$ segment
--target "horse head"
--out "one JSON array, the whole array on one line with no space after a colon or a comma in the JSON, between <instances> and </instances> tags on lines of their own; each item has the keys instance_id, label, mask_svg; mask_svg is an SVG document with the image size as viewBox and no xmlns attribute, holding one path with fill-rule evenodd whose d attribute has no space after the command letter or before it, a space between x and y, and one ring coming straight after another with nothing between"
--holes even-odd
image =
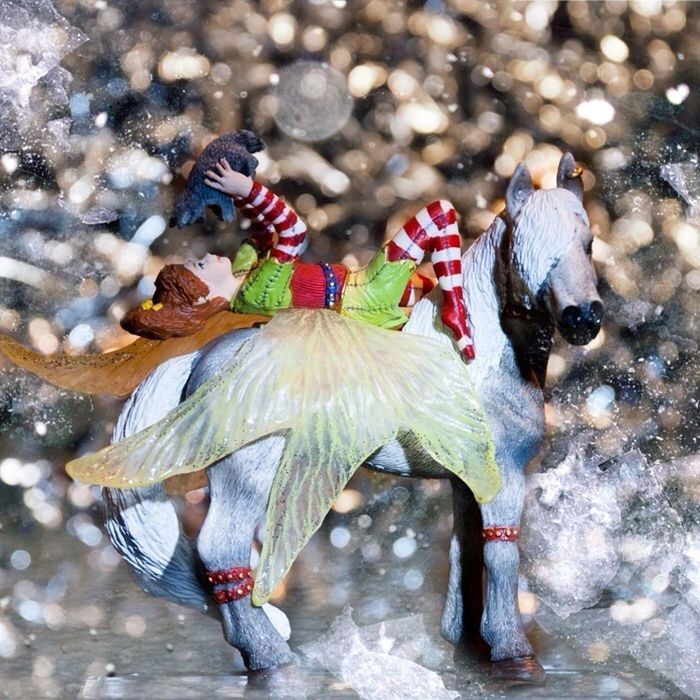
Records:
<instances>
[{"instance_id":1,"label":"horse head","mask_svg":"<svg viewBox=\"0 0 700 700\"><path fill-rule=\"evenodd\" d=\"M580 173L571 154L567 153L562 156L558 169L556 189L535 190L527 167L521 163L516 169L507 189L505 217L509 234L506 247L509 295L508 302L526 310L548 315L566 341L574 345L588 344L600 331L603 315L603 306L596 287L597 279L591 258L592 236L588 218L583 206L583 189Z\"/></svg>"}]
</instances>

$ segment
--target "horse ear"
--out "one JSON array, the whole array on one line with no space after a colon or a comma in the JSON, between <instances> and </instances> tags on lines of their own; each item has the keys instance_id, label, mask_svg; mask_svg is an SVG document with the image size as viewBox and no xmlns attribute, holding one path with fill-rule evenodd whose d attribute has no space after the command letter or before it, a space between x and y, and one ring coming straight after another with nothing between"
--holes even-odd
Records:
<instances>
[{"instance_id":1,"label":"horse ear","mask_svg":"<svg viewBox=\"0 0 700 700\"><path fill-rule=\"evenodd\" d=\"M575 159L571 153L567 152L562 157L558 166L557 179L557 186L567 190L574 194L581 201L583 201L583 195L582 168L576 165Z\"/></svg>"},{"instance_id":2,"label":"horse ear","mask_svg":"<svg viewBox=\"0 0 700 700\"><path fill-rule=\"evenodd\" d=\"M505 196L507 213L511 218L517 215L524 202L534 190L530 174L524 163L520 163L517 167L509 183Z\"/></svg>"}]
</instances>

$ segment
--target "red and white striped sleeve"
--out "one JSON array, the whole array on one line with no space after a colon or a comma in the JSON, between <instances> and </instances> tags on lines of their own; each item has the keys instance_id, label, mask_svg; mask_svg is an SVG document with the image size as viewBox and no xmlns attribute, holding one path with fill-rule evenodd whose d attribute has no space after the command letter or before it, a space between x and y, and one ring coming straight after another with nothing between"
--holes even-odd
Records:
<instances>
[{"instance_id":1,"label":"red and white striped sleeve","mask_svg":"<svg viewBox=\"0 0 700 700\"><path fill-rule=\"evenodd\" d=\"M262 215L258 214L252 206L246 203L246 198L234 197L234 202L236 206L240 211L241 215L250 220L251 224L247 239L255 248L259 255L265 255L273 246L275 241L276 231L274 226L265 224Z\"/></svg>"},{"instance_id":2,"label":"red and white striped sleeve","mask_svg":"<svg viewBox=\"0 0 700 700\"><path fill-rule=\"evenodd\" d=\"M270 256L282 262L290 262L295 260L299 257L306 239L307 229L304 223L298 216L284 201L258 182L254 182L251 191L247 197L237 198L237 203L245 212L247 216L267 227L273 227L278 236L278 242L273 246Z\"/></svg>"}]
</instances>

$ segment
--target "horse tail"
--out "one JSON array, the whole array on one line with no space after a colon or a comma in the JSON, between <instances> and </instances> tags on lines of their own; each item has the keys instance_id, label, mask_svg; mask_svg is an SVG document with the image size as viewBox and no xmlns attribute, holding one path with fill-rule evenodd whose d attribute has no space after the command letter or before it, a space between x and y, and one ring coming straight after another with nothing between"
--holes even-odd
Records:
<instances>
[{"instance_id":1,"label":"horse tail","mask_svg":"<svg viewBox=\"0 0 700 700\"><path fill-rule=\"evenodd\" d=\"M107 531L113 545L130 566L137 580L146 592L186 606L206 611L207 599L205 590L197 575L197 562L192 542L183 534L175 507L166 494L163 483L132 489L103 488L103 494ZM168 360L156 368L134 391L124 406L113 433L112 442L118 441L154 424L181 402L185 386L200 352L194 352Z\"/></svg>"}]
</instances>

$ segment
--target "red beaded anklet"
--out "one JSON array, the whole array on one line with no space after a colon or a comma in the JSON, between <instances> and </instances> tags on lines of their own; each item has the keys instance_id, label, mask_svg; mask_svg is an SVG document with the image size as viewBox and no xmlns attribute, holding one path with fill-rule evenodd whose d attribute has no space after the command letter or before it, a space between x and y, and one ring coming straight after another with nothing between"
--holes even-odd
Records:
<instances>
[{"instance_id":1,"label":"red beaded anklet","mask_svg":"<svg viewBox=\"0 0 700 700\"><path fill-rule=\"evenodd\" d=\"M482 530L482 537L485 542L494 541L508 541L513 542L518 539L519 531L519 527L507 526L494 526L490 527L487 527Z\"/></svg>"},{"instance_id":2,"label":"red beaded anklet","mask_svg":"<svg viewBox=\"0 0 700 700\"><path fill-rule=\"evenodd\" d=\"M227 587L219 590L213 593L214 600L219 604L240 599L250 594L254 586L254 581L250 567L233 567L226 570L216 570L207 572L206 577L208 582L215 586L222 585Z\"/></svg>"},{"instance_id":3,"label":"red beaded anklet","mask_svg":"<svg viewBox=\"0 0 700 700\"><path fill-rule=\"evenodd\" d=\"M224 570L207 571L207 581L213 585L233 582L235 580L240 580L248 578L252 578L252 573L250 567L234 567Z\"/></svg>"}]
</instances>

